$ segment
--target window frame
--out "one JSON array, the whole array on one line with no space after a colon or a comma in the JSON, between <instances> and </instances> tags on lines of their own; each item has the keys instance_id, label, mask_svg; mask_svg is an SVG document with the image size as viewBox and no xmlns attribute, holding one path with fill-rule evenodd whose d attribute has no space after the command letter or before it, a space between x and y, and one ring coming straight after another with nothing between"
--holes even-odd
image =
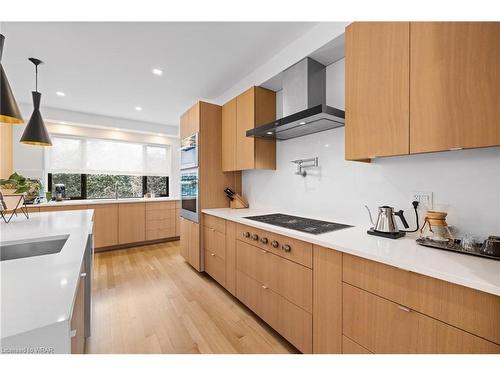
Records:
<instances>
[{"instance_id":1,"label":"window frame","mask_svg":"<svg viewBox=\"0 0 500 375\"><path fill-rule=\"evenodd\" d=\"M157 197L170 197L170 187L169 189L170 181L170 176L141 175L142 179L142 196L144 197L147 193L147 177L166 177L166 194L164 195L162 194ZM84 200L88 199L87 194L87 176L90 174L80 173L80 186L81 196L77 197L70 197L69 200ZM56 173L48 172L48 191L52 192L53 179L52 174L73 174L78 175L78 173L68 173L70 172ZM93 199L110 199L108 198L90 198ZM131 197L124 197L118 199L126 199ZM111 176L116 176L115 174Z\"/></svg>"}]
</instances>

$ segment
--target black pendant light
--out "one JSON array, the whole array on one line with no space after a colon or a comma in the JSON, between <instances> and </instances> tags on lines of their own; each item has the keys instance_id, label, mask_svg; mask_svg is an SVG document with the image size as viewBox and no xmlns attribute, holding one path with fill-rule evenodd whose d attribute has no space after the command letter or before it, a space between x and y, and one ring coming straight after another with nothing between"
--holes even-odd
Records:
<instances>
[{"instance_id":1,"label":"black pendant light","mask_svg":"<svg viewBox=\"0 0 500 375\"><path fill-rule=\"evenodd\" d=\"M0 34L0 123L11 124L21 124L24 122L22 118L21 114L16 101L13 94L5 72L1 63L3 48L5 37L4 35Z\"/></svg>"},{"instance_id":2,"label":"black pendant light","mask_svg":"<svg viewBox=\"0 0 500 375\"><path fill-rule=\"evenodd\" d=\"M43 120L39 109L41 98L41 93L38 92L37 80L38 74L38 67L42 62L41 60L34 58L28 58L35 66L35 83L36 91L32 92L34 108L32 115L21 138L20 142L25 144L43 146L50 146L52 145L50 137Z\"/></svg>"}]
</instances>

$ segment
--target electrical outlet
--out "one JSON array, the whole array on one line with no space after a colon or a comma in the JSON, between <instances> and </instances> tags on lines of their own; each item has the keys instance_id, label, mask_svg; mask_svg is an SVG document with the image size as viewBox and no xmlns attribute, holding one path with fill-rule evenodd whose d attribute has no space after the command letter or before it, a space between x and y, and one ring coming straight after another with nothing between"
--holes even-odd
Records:
<instances>
[{"instance_id":1,"label":"electrical outlet","mask_svg":"<svg viewBox=\"0 0 500 375\"><path fill-rule=\"evenodd\" d=\"M431 192L424 192L418 191L412 193L412 201L418 201L419 203L419 207L422 209L432 209L433 207L433 193Z\"/></svg>"}]
</instances>

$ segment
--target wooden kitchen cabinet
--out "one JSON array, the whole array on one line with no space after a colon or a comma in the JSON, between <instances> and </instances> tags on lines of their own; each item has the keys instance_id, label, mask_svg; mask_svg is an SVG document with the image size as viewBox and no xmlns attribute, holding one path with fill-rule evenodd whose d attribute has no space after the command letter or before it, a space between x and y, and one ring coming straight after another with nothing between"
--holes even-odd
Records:
<instances>
[{"instance_id":1,"label":"wooden kitchen cabinet","mask_svg":"<svg viewBox=\"0 0 500 375\"><path fill-rule=\"evenodd\" d=\"M334 250L314 245L313 252L313 289L314 293L313 298L314 303L313 308L313 352L324 354L338 354L342 352L342 253Z\"/></svg>"},{"instance_id":2,"label":"wooden kitchen cabinet","mask_svg":"<svg viewBox=\"0 0 500 375\"><path fill-rule=\"evenodd\" d=\"M462 353L500 353L500 346L403 306L382 298L351 285L344 283L343 288L343 334L373 353Z\"/></svg>"},{"instance_id":3,"label":"wooden kitchen cabinet","mask_svg":"<svg viewBox=\"0 0 500 375\"><path fill-rule=\"evenodd\" d=\"M346 77L345 86L346 94L345 159L363 161L377 157L495 146L500 146L500 127L497 122L500 117L500 63L500 22L356 22L346 27Z\"/></svg>"},{"instance_id":4,"label":"wooden kitchen cabinet","mask_svg":"<svg viewBox=\"0 0 500 375\"><path fill-rule=\"evenodd\" d=\"M187 262L191 264L197 271L203 271L201 260L200 237L200 229L199 224L183 218L180 218L180 250L181 254Z\"/></svg>"},{"instance_id":5,"label":"wooden kitchen cabinet","mask_svg":"<svg viewBox=\"0 0 500 375\"><path fill-rule=\"evenodd\" d=\"M94 247L99 248L113 246L118 244L118 204L103 204L101 205L94 205L90 207L94 210Z\"/></svg>"},{"instance_id":6,"label":"wooden kitchen cabinet","mask_svg":"<svg viewBox=\"0 0 500 375\"><path fill-rule=\"evenodd\" d=\"M78 287L72 311L70 324L71 328L70 337L71 335L71 354L83 354L85 345L85 279L86 275L84 266L82 265L78 282Z\"/></svg>"},{"instance_id":7,"label":"wooden kitchen cabinet","mask_svg":"<svg viewBox=\"0 0 500 375\"><path fill-rule=\"evenodd\" d=\"M410 153L441 151L458 148L470 148L494 146L500 145L500 22L411 22L410 44L411 48L410 77Z\"/></svg>"},{"instance_id":8,"label":"wooden kitchen cabinet","mask_svg":"<svg viewBox=\"0 0 500 375\"><path fill-rule=\"evenodd\" d=\"M200 106L199 102L198 102L185 112L181 115L180 122L180 134L181 140L195 133L200 131Z\"/></svg>"},{"instance_id":9,"label":"wooden kitchen cabinet","mask_svg":"<svg viewBox=\"0 0 500 375\"><path fill-rule=\"evenodd\" d=\"M121 203L118 210L119 214L118 223L119 221L119 244L125 244L145 241L146 237L145 224L145 211L146 213L145 203Z\"/></svg>"},{"instance_id":10,"label":"wooden kitchen cabinet","mask_svg":"<svg viewBox=\"0 0 500 375\"><path fill-rule=\"evenodd\" d=\"M354 22L345 29L346 49L345 66L346 70L345 87L346 93L345 156L346 160L366 160L374 157L409 154L410 113L409 108L409 34L410 26L409 22Z\"/></svg>"},{"instance_id":11,"label":"wooden kitchen cabinet","mask_svg":"<svg viewBox=\"0 0 500 375\"><path fill-rule=\"evenodd\" d=\"M275 92L259 87L254 86L249 89L225 104L222 108L222 167L223 171L229 171L253 169L276 169L276 144L274 140L270 140L246 136L246 131L253 128L270 122L276 120L276 96Z\"/></svg>"},{"instance_id":12,"label":"wooden kitchen cabinet","mask_svg":"<svg viewBox=\"0 0 500 375\"><path fill-rule=\"evenodd\" d=\"M226 283L225 287L231 294L236 295L236 244L237 246L236 237L236 223L230 221L226 221L226 233L225 237L226 255Z\"/></svg>"},{"instance_id":13,"label":"wooden kitchen cabinet","mask_svg":"<svg viewBox=\"0 0 500 375\"><path fill-rule=\"evenodd\" d=\"M78 210L84 210L88 209L88 205L66 205L64 206L41 206L40 208L40 212L65 211Z\"/></svg>"},{"instance_id":14,"label":"wooden kitchen cabinet","mask_svg":"<svg viewBox=\"0 0 500 375\"><path fill-rule=\"evenodd\" d=\"M151 241L174 237L175 235L176 205L174 201L165 201L161 202L146 202L146 240Z\"/></svg>"}]
</instances>

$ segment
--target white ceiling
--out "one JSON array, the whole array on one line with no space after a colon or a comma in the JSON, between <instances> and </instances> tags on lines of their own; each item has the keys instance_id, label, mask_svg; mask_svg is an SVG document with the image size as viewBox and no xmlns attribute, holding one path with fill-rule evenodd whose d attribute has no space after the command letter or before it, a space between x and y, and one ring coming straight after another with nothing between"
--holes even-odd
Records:
<instances>
[{"instance_id":1,"label":"white ceiling","mask_svg":"<svg viewBox=\"0 0 500 375\"><path fill-rule=\"evenodd\" d=\"M31 103L31 93L34 89L34 66L28 61L27 57L37 57L46 63L39 67L39 90L42 94L42 114L43 106L167 125L178 125L179 115L198 99L210 100L221 94L315 25L316 23L283 22L227 23L220 22L144 23L89 22L83 23L40 23L4 23L0 23L0 31L6 38L2 62L18 102ZM152 68L160 68L165 72L161 78L151 74ZM63 91L67 97L57 97L56 91ZM136 105L144 109L140 112L135 110Z\"/></svg>"}]
</instances>

